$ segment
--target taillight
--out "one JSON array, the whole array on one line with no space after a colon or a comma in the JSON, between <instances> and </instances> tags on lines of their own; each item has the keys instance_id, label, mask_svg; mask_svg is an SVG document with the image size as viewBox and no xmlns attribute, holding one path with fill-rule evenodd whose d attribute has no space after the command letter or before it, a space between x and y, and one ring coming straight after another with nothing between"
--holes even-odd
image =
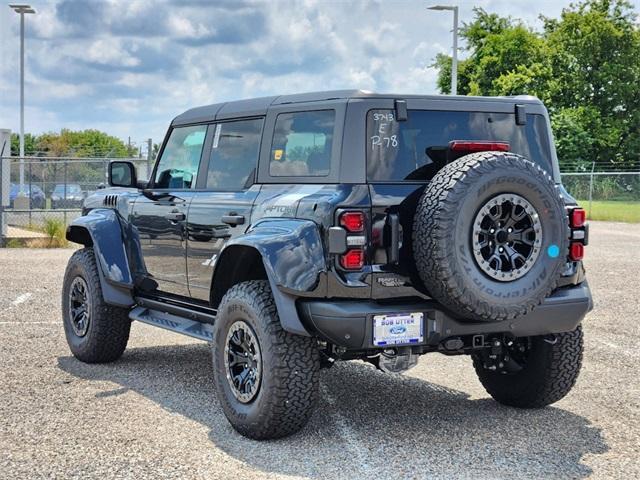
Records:
<instances>
[{"instance_id":1,"label":"taillight","mask_svg":"<svg viewBox=\"0 0 640 480\"><path fill-rule=\"evenodd\" d=\"M344 269L351 270L357 270L361 269L364 265L364 249L351 249L344 254L340 256L340 264Z\"/></svg>"},{"instance_id":2,"label":"taillight","mask_svg":"<svg viewBox=\"0 0 640 480\"><path fill-rule=\"evenodd\" d=\"M365 223L365 217L363 212L353 211L349 211L341 214L340 219L340 225L345 228L348 232L353 233L363 232Z\"/></svg>"},{"instance_id":3,"label":"taillight","mask_svg":"<svg viewBox=\"0 0 640 480\"><path fill-rule=\"evenodd\" d=\"M574 242L570 243L569 256L572 261L578 261L583 259L584 255L584 246L582 243L578 242Z\"/></svg>"},{"instance_id":4,"label":"taillight","mask_svg":"<svg viewBox=\"0 0 640 480\"><path fill-rule=\"evenodd\" d=\"M454 140L449 142L449 148L451 151L462 152L467 152L498 151L509 151L511 145L507 142L483 141L472 141Z\"/></svg>"},{"instance_id":5,"label":"taillight","mask_svg":"<svg viewBox=\"0 0 640 480\"><path fill-rule=\"evenodd\" d=\"M345 243L346 251L339 256L338 260L341 267L346 270L358 270L362 269L365 263L365 249L367 241L365 229L366 221L366 217L364 211L351 210L340 213L338 217L338 223L346 232Z\"/></svg>"},{"instance_id":6,"label":"taillight","mask_svg":"<svg viewBox=\"0 0 640 480\"><path fill-rule=\"evenodd\" d=\"M569 259L572 261L581 261L584 257L584 248L588 243L588 226L586 222L586 213L584 209L578 207L576 208L572 208L569 212L569 222L571 230L571 241L569 249Z\"/></svg>"},{"instance_id":7,"label":"taillight","mask_svg":"<svg viewBox=\"0 0 640 480\"><path fill-rule=\"evenodd\" d=\"M570 214L570 224L571 228L580 228L584 226L586 222L586 213L584 209L580 208L574 208Z\"/></svg>"}]
</instances>

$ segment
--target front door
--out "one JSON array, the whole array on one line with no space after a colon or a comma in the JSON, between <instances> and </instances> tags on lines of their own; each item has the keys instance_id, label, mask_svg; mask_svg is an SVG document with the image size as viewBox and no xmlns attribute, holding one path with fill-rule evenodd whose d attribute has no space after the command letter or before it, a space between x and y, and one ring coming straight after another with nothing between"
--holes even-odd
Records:
<instances>
[{"instance_id":1,"label":"front door","mask_svg":"<svg viewBox=\"0 0 640 480\"><path fill-rule=\"evenodd\" d=\"M193 199L189 207L187 221L188 242L187 253L187 264L190 294L194 298L209 302L213 269L219 254L230 238L244 233L249 226L253 205L260 190L259 186L253 184L258 161L263 123L262 117L217 123L213 128L212 140L208 144L210 149L206 174L205 191L199 191Z\"/></svg>"},{"instance_id":2,"label":"front door","mask_svg":"<svg viewBox=\"0 0 640 480\"><path fill-rule=\"evenodd\" d=\"M186 266L186 250L187 246L186 219L189 205L193 198L207 128L206 124L193 126L173 128L162 153L149 189L145 191L145 196L138 199L133 208L132 220L139 233L143 257L148 274L158 284L157 291L182 296L189 296Z\"/></svg>"}]
</instances>

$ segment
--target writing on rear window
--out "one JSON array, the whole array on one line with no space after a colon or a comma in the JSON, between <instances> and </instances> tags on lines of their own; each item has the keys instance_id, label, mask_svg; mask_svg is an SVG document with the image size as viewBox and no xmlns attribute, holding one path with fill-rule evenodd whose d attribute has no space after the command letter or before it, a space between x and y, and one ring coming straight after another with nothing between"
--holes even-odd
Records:
<instances>
[{"instance_id":1,"label":"writing on rear window","mask_svg":"<svg viewBox=\"0 0 640 480\"><path fill-rule=\"evenodd\" d=\"M394 113L390 111L388 112L373 112L372 117L375 124L374 130L375 134L369 137L371 149L382 148L397 148L399 145L398 137L396 133L392 133L396 130L395 123Z\"/></svg>"}]
</instances>

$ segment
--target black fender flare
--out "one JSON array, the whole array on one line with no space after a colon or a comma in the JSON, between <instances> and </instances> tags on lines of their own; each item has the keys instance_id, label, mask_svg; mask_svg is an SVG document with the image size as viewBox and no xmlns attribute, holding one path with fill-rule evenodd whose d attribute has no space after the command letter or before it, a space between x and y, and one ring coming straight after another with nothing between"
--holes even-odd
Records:
<instances>
[{"instance_id":1,"label":"black fender flare","mask_svg":"<svg viewBox=\"0 0 640 480\"><path fill-rule=\"evenodd\" d=\"M221 264L223 257L234 250L229 247L238 246L248 247L257 251L261 258L273 295L283 329L294 334L310 336L299 317L295 302L298 297L308 295L314 292L316 297L323 287L326 294L326 277L327 267L319 228L313 221L301 219L276 218L262 220L251 226L244 235L233 238L226 244L216 260L216 266ZM226 274L214 267L212 286L216 283L217 276Z\"/></svg>"},{"instance_id":2,"label":"black fender flare","mask_svg":"<svg viewBox=\"0 0 640 480\"><path fill-rule=\"evenodd\" d=\"M121 307L130 307L134 305L132 293L134 282L127 247L128 242L121 222L117 212L111 209L93 209L87 214L77 218L67 227L66 234L67 240L93 248L97 263L103 296L106 303Z\"/></svg>"}]
</instances>

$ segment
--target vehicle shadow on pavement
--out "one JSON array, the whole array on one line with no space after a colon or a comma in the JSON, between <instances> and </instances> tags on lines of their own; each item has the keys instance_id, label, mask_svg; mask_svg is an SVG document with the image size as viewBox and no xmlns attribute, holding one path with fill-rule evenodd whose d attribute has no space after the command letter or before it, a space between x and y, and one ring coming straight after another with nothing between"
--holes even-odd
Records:
<instances>
[{"instance_id":1,"label":"vehicle shadow on pavement","mask_svg":"<svg viewBox=\"0 0 640 480\"><path fill-rule=\"evenodd\" d=\"M69 356L58 358L59 367L69 374L86 381L111 381L120 387L95 395L102 398L133 391L155 402L169 411L185 416L206 426L211 440L216 447L253 468L266 472L313 478L361 478L388 475L393 478L454 477L492 478L587 477L592 469L580 462L584 456L603 453L608 450L600 431L584 418L556 407L534 410L520 410L502 406L487 398L473 400L465 393L411 377L385 374L361 362L341 363L322 373L320 403L310 422L300 433L281 440L258 443L240 436L227 423L214 393L209 350L205 344L129 348L117 363L101 365L86 365Z\"/></svg>"}]
</instances>

